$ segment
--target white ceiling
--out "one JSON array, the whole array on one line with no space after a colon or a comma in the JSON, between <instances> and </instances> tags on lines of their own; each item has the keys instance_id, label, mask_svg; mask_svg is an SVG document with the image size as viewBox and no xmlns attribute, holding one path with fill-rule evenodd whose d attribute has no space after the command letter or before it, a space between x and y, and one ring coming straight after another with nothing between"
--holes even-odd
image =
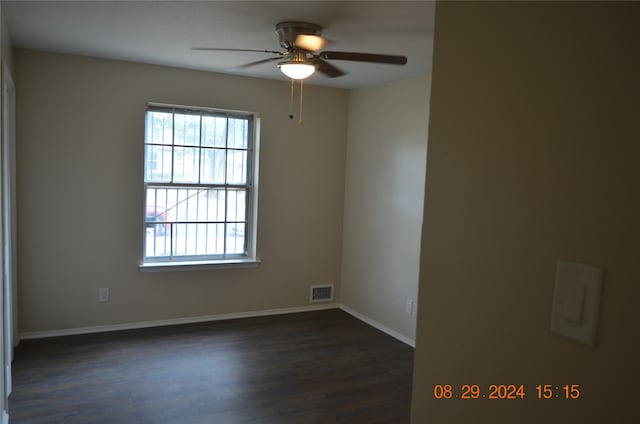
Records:
<instances>
[{"instance_id":1,"label":"white ceiling","mask_svg":"<svg viewBox=\"0 0 640 424\"><path fill-rule=\"evenodd\" d=\"M347 88L356 88L430 73L433 39L434 3L430 1L115 1L3 1L2 6L7 18L11 41L15 47L117 59L272 79L285 79L273 62L242 69L232 69L237 66L272 56L262 53L240 52L210 52L189 50L194 46L275 50L281 50L274 28L276 23L283 21L303 21L318 24L324 28L323 36L334 42L324 50L406 55L409 59L406 66L361 63L333 60L332 64L347 72L345 76L331 79L317 73L306 81L311 84Z\"/></svg>"}]
</instances>

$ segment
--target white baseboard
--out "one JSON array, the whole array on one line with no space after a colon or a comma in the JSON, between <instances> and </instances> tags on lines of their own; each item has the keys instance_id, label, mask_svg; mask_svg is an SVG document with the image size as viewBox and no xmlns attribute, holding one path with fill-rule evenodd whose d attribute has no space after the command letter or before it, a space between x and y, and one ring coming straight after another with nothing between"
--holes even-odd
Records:
<instances>
[{"instance_id":1,"label":"white baseboard","mask_svg":"<svg viewBox=\"0 0 640 424\"><path fill-rule=\"evenodd\" d=\"M135 322L131 323L62 329L19 333L20 340L84 334L144 328L163 326L194 323L235 319L266 316L322 310L332 309L336 309L341 306L333 302L325 304L305 306L254 311L234 313L181 318L162 320Z\"/></svg>"},{"instance_id":2,"label":"white baseboard","mask_svg":"<svg viewBox=\"0 0 640 424\"><path fill-rule=\"evenodd\" d=\"M410 346L415 348L415 340L407 337L394 330L393 330L378 322L350 308L342 304L339 304L339 308L344 311L348 313L356 318L381 331Z\"/></svg>"},{"instance_id":3,"label":"white baseboard","mask_svg":"<svg viewBox=\"0 0 640 424\"><path fill-rule=\"evenodd\" d=\"M85 334L114 331L184 324L226 320L296 313L339 308L356 318L410 346L415 348L415 340L411 339L360 313L344 305L335 303L326 303L328 304L315 305L244 312L191 317L128 323L123 324L107 325L50 330L29 332L20 333L18 339L22 340Z\"/></svg>"}]
</instances>

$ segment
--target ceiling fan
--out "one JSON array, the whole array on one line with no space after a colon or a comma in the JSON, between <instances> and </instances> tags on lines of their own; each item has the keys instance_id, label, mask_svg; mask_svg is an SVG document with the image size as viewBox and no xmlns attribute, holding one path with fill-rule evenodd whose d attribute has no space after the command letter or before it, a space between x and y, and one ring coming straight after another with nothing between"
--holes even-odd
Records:
<instances>
[{"instance_id":1,"label":"ceiling fan","mask_svg":"<svg viewBox=\"0 0 640 424\"><path fill-rule=\"evenodd\" d=\"M278 35L280 45L285 51L225 48L207 47L193 47L191 50L218 51L259 52L276 56L242 65L236 68L245 68L273 61L281 61L276 65L288 78L301 80L313 74L316 70L330 78L339 77L347 73L326 60L339 60L400 65L404 65L408 62L406 56L354 52L320 51L329 42L321 36L322 27L313 23L288 21L276 24L275 30Z\"/></svg>"}]
</instances>

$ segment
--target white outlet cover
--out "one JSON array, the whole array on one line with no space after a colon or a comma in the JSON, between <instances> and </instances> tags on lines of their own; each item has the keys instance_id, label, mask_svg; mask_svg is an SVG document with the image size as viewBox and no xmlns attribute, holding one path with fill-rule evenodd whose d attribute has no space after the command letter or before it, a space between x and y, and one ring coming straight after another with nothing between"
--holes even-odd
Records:
<instances>
[{"instance_id":1,"label":"white outlet cover","mask_svg":"<svg viewBox=\"0 0 640 424\"><path fill-rule=\"evenodd\" d=\"M551 331L558 334L594 347L598 322L600 299L602 283L604 273L603 269L581 264L569 262L557 262L551 324Z\"/></svg>"},{"instance_id":2,"label":"white outlet cover","mask_svg":"<svg viewBox=\"0 0 640 424\"><path fill-rule=\"evenodd\" d=\"M406 298L405 303L405 312L409 315L411 315L413 312L413 308L414 304L413 299L409 298Z\"/></svg>"}]
</instances>

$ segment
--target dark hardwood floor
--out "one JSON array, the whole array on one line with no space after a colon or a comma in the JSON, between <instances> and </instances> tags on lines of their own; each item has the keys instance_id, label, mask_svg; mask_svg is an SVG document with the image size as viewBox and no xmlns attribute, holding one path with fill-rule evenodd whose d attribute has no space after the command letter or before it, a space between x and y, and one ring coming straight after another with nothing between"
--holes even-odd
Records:
<instances>
[{"instance_id":1,"label":"dark hardwood floor","mask_svg":"<svg viewBox=\"0 0 640 424\"><path fill-rule=\"evenodd\" d=\"M338 423L408 423L412 381L413 349L339 310L314 312L74 336L22 341L16 351L13 366L13 391L9 400L10 423L154 423L204 424L269 423L277 424Z\"/></svg>"}]
</instances>

